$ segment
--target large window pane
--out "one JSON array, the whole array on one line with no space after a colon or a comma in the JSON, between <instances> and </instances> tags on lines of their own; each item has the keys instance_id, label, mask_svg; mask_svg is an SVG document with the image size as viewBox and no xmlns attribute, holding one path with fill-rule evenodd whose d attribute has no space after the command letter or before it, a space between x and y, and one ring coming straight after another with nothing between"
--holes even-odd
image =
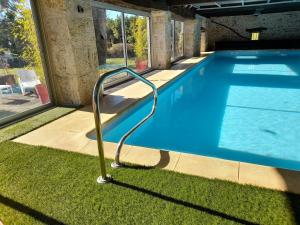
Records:
<instances>
[{"instance_id":1,"label":"large window pane","mask_svg":"<svg viewBox=\"0 0 300 225\"><path fill-rule=\"evenodd\" d=\"M174 58L176 59L183 56L183 22L177 21L175 21L175 25L174 40L175 38L174 45L175 45L174 52Z\"/></svg>"},{"instance_id":2,"label":"large window pane","mask_svg":"<svg viewBox=\"0 0 300 225\"><path fill-rule=\"evenodd\" d=\"M50 103L49 95L46 83L38 41L35 24L33 19L31 7L29 0L20 1L9 0L11 1L0 1L0 123L6 118L25 111Z\"/></svg>"},{"instance_id":3,"label":"large window pane","mask_svg":"<svg viewBox=\"0 0 300 225\"><path fill-rule=\"evenodd\" d=\"M148 27L148 18L143 16L139 16L131 14L125 14L125 25L126 39L127 55L127 59L128 67L138 72L142 72L149 68L149 62L148 55L149 57L148 38L149 34Z\"/></svg>"},{"instance_id":4,"label":"large window pane","mask_svg":"<svg viewBox=\"0 0 300 225\"><path fill-rule=\"evenodd\" d=\"M126 63L124 55L123 35L122 26L122 13L117 11L109 10L98 8L93 8L93 12L94 24L96 39L99 65L98 70L100 75L106 72L122 67L126 66ZM110 84L121 79L124 79L128 75L125 73L112 78L106 80L105 83Z\"/></svg>"}]
</instances>

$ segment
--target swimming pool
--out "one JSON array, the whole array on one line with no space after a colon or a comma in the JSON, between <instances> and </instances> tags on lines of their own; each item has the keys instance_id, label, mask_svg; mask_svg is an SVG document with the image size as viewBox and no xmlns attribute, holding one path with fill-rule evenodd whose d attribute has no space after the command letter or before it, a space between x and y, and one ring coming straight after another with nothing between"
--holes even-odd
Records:
<instances>
[{"instance_id":1,"label":"swimming pool","mask_svg":"<svg viewBox=\"0 0 300 225\"><path fill-rule=\"evenodd\" d=\"M131 135L126 144L214 157L296 170L300 170L300 51L283 51L228 51L216 52L175 80L171 82L159 91L158 104L156 114ZM152 100L150 96L106 126L104 130L104 141L118 142L122 136L151 110Z\"/></svg>"}]
</instances>

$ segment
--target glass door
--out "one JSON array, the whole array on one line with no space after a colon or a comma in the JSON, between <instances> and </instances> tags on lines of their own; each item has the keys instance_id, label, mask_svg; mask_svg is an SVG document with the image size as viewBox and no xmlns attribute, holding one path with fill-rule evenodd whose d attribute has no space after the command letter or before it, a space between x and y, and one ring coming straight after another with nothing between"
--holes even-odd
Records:
<instances>
[{"instance_id":1,"label":"glass door","mask_svg":"<svg viewBox=\"0 0 300 225\"><path fill-rule=\"evenodd\" d=\"M51 103L50 95L47 84L45 74L37 32L37 29L31 6L31 2L27 0L22 1L14 0L8 1L0 1L0 124L7 122L36 110Z\"/></svg>"},{"instance_id":2,"label":"glass door","mask_svg":"<svg viewBox=\"0 0 300 225\"><path fill-rule=\"evenodd\" d=\"M93 6L93 16L96 39L99 64L98 69L99 75L103 74L111 70L126 66L134 70L139 73L146 71L151 67L150 56L150 42L149 37L150 31L149 20L148 16L141 15L137 12L132 13L120 11L123 9L113 10L112 8ZM128 74L124 73L110 79L106 79L105 85L115 84L128 78Z\"/></svg>"},{"instance_id":3,"label":"glass door","mask_svg":"<svg viewBox=\"0 0 300 225\"><path fill-rule=\"evenodd\" d=\"M150 63L149 56L149 21L148 17L131 14L125 13L125 27L126 41L127 59L128 67L140 73L150 68L149 61Z\"/></svg>"}]
</instances>

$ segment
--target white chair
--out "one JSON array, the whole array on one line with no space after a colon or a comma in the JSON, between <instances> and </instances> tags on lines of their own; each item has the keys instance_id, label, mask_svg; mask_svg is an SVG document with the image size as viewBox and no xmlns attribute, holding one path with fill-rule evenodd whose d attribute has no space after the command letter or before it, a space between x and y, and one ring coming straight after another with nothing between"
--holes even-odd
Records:
<instances>
[{"instance_id":1,"label":"white chair","mask_svg":"<svg viewBox=\"0 0 300 225\"><path fill-rule=\"evenodd\" d=\"M35 92L35 86L41 83L36 74L34 70L19 70L18 69L17 74L19 78L19 83L21 90L22 94L25 95L27 91L28 92Z\"/></svg>"}]
</instances>

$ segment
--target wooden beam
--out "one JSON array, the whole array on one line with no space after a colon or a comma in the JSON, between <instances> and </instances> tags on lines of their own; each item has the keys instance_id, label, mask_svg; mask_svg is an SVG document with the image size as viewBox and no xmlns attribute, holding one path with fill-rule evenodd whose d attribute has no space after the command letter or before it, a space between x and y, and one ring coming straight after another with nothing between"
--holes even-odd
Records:
<instances>
[{"instance_id":1,"label":"wooden beam","mask_svg":"<svg viewBox=\"0 0 300 225\"><path fill-rule=\"evenodd\" d=\"M135 5L147 8L149 8L161 10L166 10L168 9L168 5L166 0L134 0L123 0L123 2L124 2Z\"/></svg>"},{"instance_id":2,"label":"wooden beam","mask_svg":"<svg viewBox=\"0 0 300 225\"><path fill-rule=\"evenodd\" d=\"M168 9L172 12L185 18L195 18L196 13L196 9L194 8L188 8L181 6L173 6L169 7L170 8Z\"/></svg>"},{"instance_id":3,"label":"wooden beam","mask_svg":"<svg viewBox=\"0 0 300 225\"><path fill-rule=\"evenodd\" d=\"M194 8L187 8L183 6L170 6L167 4L167 0L124 0L122 1L132 5L142 7L149 9L162 10L168 11L168 10L176 14L186 18L190 18L195 16L196 14L196 12Z\"/></svg>"},{"instance_id":4,"label":"wooden beam","mask_svg":"<svg viewBox=\"0 0 300 225\"><path fill-rule=\"evenodd\" d=\"M243 6L245 7L229 8L223 8L209 9L200 11L196 11L196 13L202 16L207 17L229 16L242 15L253 15L258 7L259 6ZM283 4L285 3L280 4L268 5L264 5L261 14L271 13L285 12L292 11L296 11L300 10L300 2L294 2L296 3Z\"/></svg>"},{"instance_id":5,"label":"wooden beam","mask_svg":"<svg viewBox=\"0 0 300 225\"><path fill-rule=\"evenodd\" d=\"M170 6L179 6L191 4L209 3L214 3L217 1L215 0L167 0L167 4Z\"/></svg>"}]
</instances>

